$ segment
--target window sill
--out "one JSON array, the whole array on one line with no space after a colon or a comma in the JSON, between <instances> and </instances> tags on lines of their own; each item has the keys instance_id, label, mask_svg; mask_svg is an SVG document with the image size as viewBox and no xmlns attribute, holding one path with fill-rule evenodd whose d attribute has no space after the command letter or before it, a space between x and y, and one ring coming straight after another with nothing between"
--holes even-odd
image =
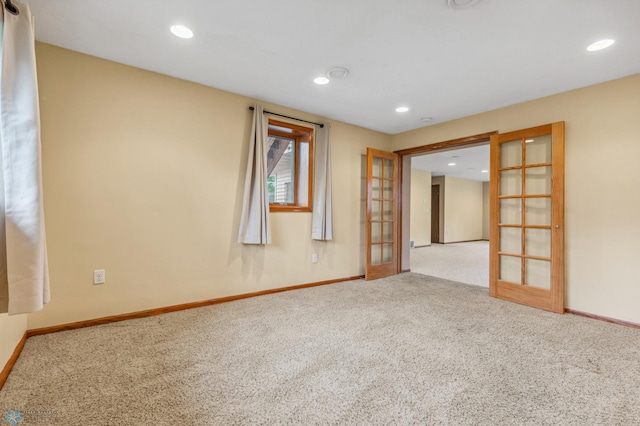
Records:
<instances>
[{"instance_id":1,"label":"window sill","mask_svg":"<svg viewBox=\"0 0 640 426\"><path fill-rule=\"evenodd\" d=\"M283 205L271 204L270 207L270 212L308 212L309 214L313 210L309 207L298 206L288 205Z\"/></svg>"}]
</instances>

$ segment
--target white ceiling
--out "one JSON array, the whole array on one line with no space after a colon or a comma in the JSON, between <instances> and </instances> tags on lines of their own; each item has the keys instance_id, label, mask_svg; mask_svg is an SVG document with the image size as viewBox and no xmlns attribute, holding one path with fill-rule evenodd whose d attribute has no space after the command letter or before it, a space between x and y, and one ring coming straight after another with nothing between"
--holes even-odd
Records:
<instances>
[{"instance_id":1,"label":"white ceiling","mask_svg":"<svg viewBox=\"0 0 640 426\"><path fill-rule=\"evenodd\" d=\"M267 0L134 0L25 0L36 16L37 40L206 85L391 134L425 126L420 117L433 117L433 124L640 72L640 0L485 0L466 10L452 10L445 0ZM346 80L335 80L325 86L316 86L311 80L336 66L346 66L351 72ZM589 54L584 47L601 38L616 38L613 48ZM168 31L173 24L187 25L196 35L190 40L178 39ZM395 113L398 105L410 106L409 113Z\"/></svg>"},{"instance_id":2,"label":"white ceiling","mask_svg":"<svg viewBox=\"0 0 640 426\"><path fill-rule=\"evenodd\" d=\"M481 146L466 148L414 157L411 160L411 167L416 169L425 170L431 172L433 176L449 176L478 181L489 182L489 173L482 173L482 170L489 170L490 164L490 145L486 144ZM448 163L455 163L455 166L449 166Z\"/></svg>"}]
</instances>

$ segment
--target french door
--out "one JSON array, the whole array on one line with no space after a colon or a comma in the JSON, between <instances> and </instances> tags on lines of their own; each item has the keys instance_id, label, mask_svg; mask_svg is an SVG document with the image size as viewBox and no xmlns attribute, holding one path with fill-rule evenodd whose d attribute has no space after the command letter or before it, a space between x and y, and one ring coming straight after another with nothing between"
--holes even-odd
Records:
<instances>
[{"instance_id":1,"label":"french door","mask_svg":"<svg viewBox=\"0 0 640 426\"><path fill-rule=\"evenodd\" d=\"M564 312L564 121L514 132L491 135L491 224L490 247L490 295L496 297L559 313Z\"/></svg>"},{"instance_id":2,"label":"french door","mask_svg":"<svg viewBox=\"0 0 640 426\"><path fill-rule=\"evenodd\" d=\"M366 226L366 265L365 280L381 278L399 273L398 261L399 257L398 231L399 215L399 159L398 154L367 148L367 203Z\"/></svg>"}]
</instances>

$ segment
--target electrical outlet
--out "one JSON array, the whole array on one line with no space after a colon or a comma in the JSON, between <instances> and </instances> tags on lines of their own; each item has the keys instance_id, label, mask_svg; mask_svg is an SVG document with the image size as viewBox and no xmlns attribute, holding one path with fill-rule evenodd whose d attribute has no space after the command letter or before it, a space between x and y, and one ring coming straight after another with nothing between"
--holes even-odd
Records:
<instances>
[{"instance_id":1,"label":"electrical outlet","mask_svg":"<svg viewBox=\"0 0 640 426\"><path fill-rule=\"evenodd\" d=\"M315 252L313 255L312 253L312 263L318 263L318 256Z\"/></svg>"},{"instance_id":2,"label":"electrical outlet","mask_svg":"<svg viewBox=\"0 0 640 426\"><path fill-rule=\"evenodd\" d=\"M105 282L105 270L94 270L93 275L93 284L95 285L100 284L104 284Z\"/></svg>"}]
</instances>

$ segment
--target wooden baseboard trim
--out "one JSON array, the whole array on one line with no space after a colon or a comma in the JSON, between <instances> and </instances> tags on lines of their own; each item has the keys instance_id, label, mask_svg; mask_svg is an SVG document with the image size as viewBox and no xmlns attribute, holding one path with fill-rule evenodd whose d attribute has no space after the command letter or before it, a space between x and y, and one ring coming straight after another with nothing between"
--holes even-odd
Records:
<instances>
[{"instance_id":1,"label":"wooden baseboard trim","mask_svg":"<svg viewBox=\"0 0 640 426\"><path fill-rule=\"evenodd\" d=\"M411 272L411 270L409 269L404 269L400 271L402 272L400 273L404 273Z\"/></svg>"},{"instance_id":2,"label":"wooden baseboard trim","mask_svg":"<svg viewBox=\"0 0 640 426\"><path fill-rule=\"evenodd\" d=\"M602 316L583 312L565 308L565 312L571 314L588 318L594 319L611 323L624 326L629 327L640 329L640 324L635 323Z\"/></svg>"},{"instance_id":3,"label":"wooden baseboard trim","mask_svg":"<svg viewBox=\"0 0 640 426\"><path fill-rule=\"evenodd\" d=\"M65 331L72 330L104 324L159 315L167 313L207 306L260 296L282 292L332 284L336 283L363 279L365 275L359 275L350 277L323 281L299 285L278 288L249 293L194 302L129 313L64 324L42 328L27 330L27 337Z\"/></svg>"},{"instance_id":4,"label":"wooden baseboard trim","mask_svg":"<svg viewBox=\"0 0 640 426\"><path fill-rule=\"evenodd\" d=\"M26 331L16 347L13 353L0 373L0 390L2 389L13 367L17 361L24 346L28 335Z\"/></svg>"},{"instance_id":5,"label":"wooden baseboard trim","mask_svg":"<svg viewBox=\"0 0 640 426\"><path fill-rule=\"evenodd\" d=\"M477 239L475 240L471 240L455 241L444 243L440 243L443 244L447 245L452 244L460 243L477 242L488 241L490 240Z\"/></svg>"}]
</instances>

